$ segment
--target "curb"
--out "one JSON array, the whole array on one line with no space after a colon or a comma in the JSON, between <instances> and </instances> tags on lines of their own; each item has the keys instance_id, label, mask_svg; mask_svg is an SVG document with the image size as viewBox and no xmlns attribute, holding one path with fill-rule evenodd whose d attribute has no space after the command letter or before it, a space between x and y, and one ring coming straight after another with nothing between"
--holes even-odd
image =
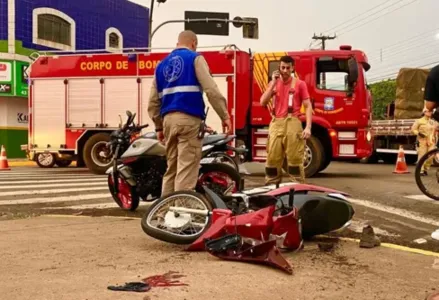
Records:
<instances>
[{"instance_id":1,"label":"curb","mask_svg":"<svg viewBox=\"0 0 439 300\"><path fill-rule=\"evenodd\" d=\"M33 161L8 161L8 163L9 167L13 167L28 166L36 166L36 163Z\"/></svg>"},{"instance_id":2,"label":"curb","mask_svg":"<svg viewBox=\"0 0 439 300\"><path fill-rule=\"evenodd\" d=\"M9 167L38 167L38 166L35 161L13 161L9 160L8 163ZM72 164L68 167L76 167L76 162L72 162Z\"/></svg>"}]
</instances>

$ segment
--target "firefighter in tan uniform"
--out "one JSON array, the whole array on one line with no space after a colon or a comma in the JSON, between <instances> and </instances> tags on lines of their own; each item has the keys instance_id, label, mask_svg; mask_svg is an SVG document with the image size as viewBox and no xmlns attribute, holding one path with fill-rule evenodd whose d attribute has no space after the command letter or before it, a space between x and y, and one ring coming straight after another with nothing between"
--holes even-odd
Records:
<instances>
[{"instance_id":1,"label":"firefighter in tan uniform","mask_svg":"<svg viewBox=\"0 0 439 300\"><path fill-rule=\"evenodd\" d=\"M412 132L419 137L417 137L419 146L417 150L418 154L418 161L429 151L436 148L438 124L435 120L431 118L432 113L425 108L423 111L423 117L415 121L412 127ZM421 175L427 175L427 171L430 167L432 163L432 159L428 159L421 168Z\"/></svg>"},{"instance_id":2,"label":"firefighter in tan uniform","mask_svg":"<svg viewBox=\"0 0 439 300\"><path fill-rule=\"evenodd\" d=\"M197 44L197 35L191 31L184 31L179 34L177 47L165 58L157 66L149 98L148 111L150 117L154 123L159 140L166 143L167 169L163 179L162 196L178 191L195 189L199 173L199 165L201 157L202 140L199 136L200 131L205 129L200 125L206 119L203 92L205 92L211 105L222 121L223 129L227 134L231 134L232 129L225 98L221 93L211 75L206 60L196 52Z\"/></svg>"},{"instance_id":3,"label":"firefighter in tan uniform","mask_svg":"<svg viewBox=\"0 0 439 300\"><path fill-rule=\"evenodd\" d=\"M271 98L273 98L273 109L272 114L273 118L269 126L269 135L267 145L266 175L265 184L279 184L282 180L282 168L283 162L286 156L288 163L288 173L292 181L304 183L305 179L305 175L303 163L306 140L311 136L312 109L307 88L305 82L299 79L294 76L294 60L289 56L283 56L280 60L279 70L274 71L272 75L272 79L260 100L262 106L266 106ZM306 109L306 126L304 130L301 122L298 117L303 104Z\"/></svg>"}]
</instances>

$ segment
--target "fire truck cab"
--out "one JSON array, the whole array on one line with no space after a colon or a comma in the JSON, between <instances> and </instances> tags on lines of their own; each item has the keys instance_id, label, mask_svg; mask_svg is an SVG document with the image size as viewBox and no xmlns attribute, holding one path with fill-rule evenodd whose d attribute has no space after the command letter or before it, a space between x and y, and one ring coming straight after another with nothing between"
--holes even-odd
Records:
<instances>
[{"instance_id":1,"label":"fire truck cab","mask_svg":"<svg viewBox=\"0 0 439 300\"><path fill-rule=\"evenodd\" d=\"M76 160L78 166L86 166L95 174L103 174L111 163L106 153L105 145L111 132L119 128L120 116L125 116L126 109L137 113L136 122L150 125L144 132L155 130L147 112L149 93L156 65L170 52L148 52L142 49L126 50L122 53L107 53L103 51L91 51L84 53L40 53L31 64L29 78L29 142L21 148L41 167L66 166ZM332 159L358 159L370 155L371 151L368 128L370 122L371 100L364 73L370 68L364 53L346 46L339 50L262 53L253 53L240 50L230 45L215 50L200 47L200 53L206 58L215 82L226 97L234 131L237 136L236 145L249 148L248 161L265 161L267 130L271 120L269 110L259 105L259 99L270 79L270 75L277 66L282 55L291 55L295 60L297 76L306 82L313 103L312 137L307 142L305 157L306 176L310 177L327 167ZM221 121L211 108L206 121L214 129L221 132ZM305 114L299 117L305 123ZM210 106L206 98L206 106Z\"/></svg>"}]
</instances>

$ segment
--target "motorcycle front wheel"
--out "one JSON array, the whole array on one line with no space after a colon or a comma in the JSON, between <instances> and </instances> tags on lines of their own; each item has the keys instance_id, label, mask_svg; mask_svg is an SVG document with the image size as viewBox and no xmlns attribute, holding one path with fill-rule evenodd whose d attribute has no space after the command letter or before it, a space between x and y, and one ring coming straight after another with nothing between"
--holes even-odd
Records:
<instances>
[{"instance_id":1,"label":"motorcycle front wheel","mask_svg":"<svg viewBox=\"0 0 439 300\"><path fill-rule=\"evenodd\" d=\"M118 193L114 195L114 185L113 178L112 174L108 174L108 185L110 193L118 206L124 210L131 211L135 211L139 205L140 199L137 193L134 188L129 185L122 177L118 176Z\"/></svg>"},{"instance_id":2,"label":"motorcycle front wheel","mask_svg":"<svg viewBox=\"0 0 439 300\"><path fill-rule=\"evenodd\" d=\"M416 183L421 192L428 197L434 200L439 201L439 169L437 163L439 156L439 147L428 152L420 158L416 165L415 172L415 177ZM431 165L425 173L421 173L422 166L427 167L425 166Z\"/></svg>"},{"instance_id":3,"label":"motorcycle front wheel","mask_svg":"<svg viewBox=\"0 0 439 300\"><path fill-rule=\"evenodd\" d=\"M148 207L141 220L141 227L146 234L156 239L166 242L176 244L191 244L208 229L211 223L208 213L215 208L213 204L201 194L193 191L177 191L160 198ZM178 209L180 211L173 211L171 207Z\"/></svg>"}]
</instances>

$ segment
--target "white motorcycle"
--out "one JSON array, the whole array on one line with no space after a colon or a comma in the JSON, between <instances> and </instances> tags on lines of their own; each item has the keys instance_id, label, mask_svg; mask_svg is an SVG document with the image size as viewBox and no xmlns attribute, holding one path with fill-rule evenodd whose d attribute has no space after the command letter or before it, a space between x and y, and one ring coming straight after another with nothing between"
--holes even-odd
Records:
<instances>
[{"instance_id":1,"label":"white motorcycle","mask_svg":"<svg viewBox=\"0 0 439 300\"><path fill-rule=\"evenodd\" d=\"M120 129L113 132L108 146L113 157L113 166L107 169L109 190L114 200L122 209L133 211L137 209L140 201L153 201L161 196L162 180L167 168L165 147L156 138L155 133L150 133L134 138L142 129L148 127L148 124L140 126L134 124L135 113L127 112L128 119ZM199 176L196 191L203 192L202 186L206 185L221 196L236 191L241 183L241 177L238 170L226 164L220 163L215 163L216 157L209 157L210 154L220 151L235 137L222 134L214 134L203 137L203 156L200 163Z\"/></svg>"}]
</instances>

